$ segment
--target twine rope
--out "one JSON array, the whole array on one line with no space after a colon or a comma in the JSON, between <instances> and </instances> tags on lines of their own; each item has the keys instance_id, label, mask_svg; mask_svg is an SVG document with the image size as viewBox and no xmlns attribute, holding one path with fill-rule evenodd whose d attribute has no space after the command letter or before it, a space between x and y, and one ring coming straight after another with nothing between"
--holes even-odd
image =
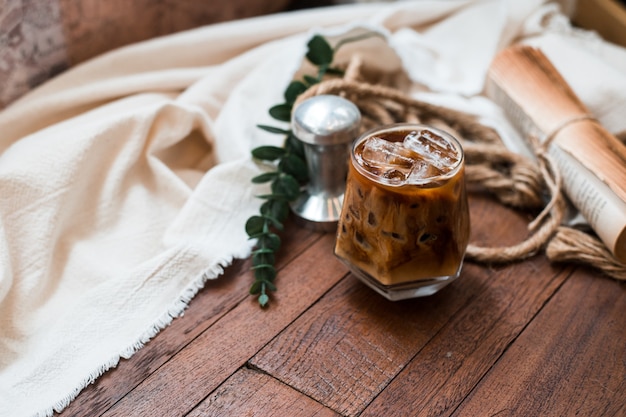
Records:
<instances>
[{"instance_id":1,"label":"twine rope","mask_svg":"<svg viewBox=\"0 0 626 417\"><path fill-rule=\"evenodd\" d=\"M362 132L378 125L399 122L411 122L428 124L448 131L461 141L466 157L466 178L468 186L487 192L500 202L515 209L540 211L528 226L529 234L524 240L511 246L495 247L486 247L470 242L465 256L469 260L485 264L514 262L526 259L542 251L551 262L575 262L590 266L615 279L626 280L626 266L616 259L597 237L591 234L562 225L566 209L566 202L561 185L561 174L547 150L554 137L563 129L573 123L585 120L596 120L590 115L585 115L568 120L552 131L543 142L530 138L536 161L532 161L507 149L495 130L478 122L474 116L452 109L413 99L394 87L372 84L363 76L361 60L357 57L348 64L343 78L329 79L312 86L299 96L295 105L315 95L330 94L342 96L357 105L362 115Z\"/></svg>"},{"instance_id":2,"label":"twine rope","mask_svg":"<svg viewBox=\"0 0 626 417\"><path fill-rule=\"evenodd\" d=\"M556 136L564 129L570 125L580 122L587 121L592 121L598 123L597 119L593 115L589 114L581 114L583 115L575 116L564 121L556 127L549 133L548 133L543 141L544 148L547 149Z\"/></svg>"}]
</instances>

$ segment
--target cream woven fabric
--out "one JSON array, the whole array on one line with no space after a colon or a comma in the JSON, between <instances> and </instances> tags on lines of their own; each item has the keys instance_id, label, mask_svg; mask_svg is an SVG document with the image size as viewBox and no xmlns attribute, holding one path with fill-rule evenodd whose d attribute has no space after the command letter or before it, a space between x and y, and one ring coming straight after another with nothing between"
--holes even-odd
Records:
<instances>
[{"instance_id":1,"label":"cream woven fabric","mask_svg":"<svg viewBox=\"0 0 626 417\"><path fill-rule=\"evenodd\" d=\"M87 385L123 358L130 356L182 311L207 279L215 279L234 258L248 256L252 245L242 229L247 218L258 210L260 189L249 182L261 170L250 157L250 149L261 144L279 143L280 138L257 129L256 124L273 124L266 111L282 100L282 92L301 65L308 38L322 27L327 34L339 34L360 23L383 31L415 84L432 90L422 97L481 114L510 133L496 108L480 95L489 61L497 51L522 36L546 47L546 52L599 117L612 131L626 130L625 120L614 115L626 108L626 53L592 36L571 31L564 18L540 1L423 1L338 7L275 15L212 26L133 45L96 58L53 79L0 113L0 416L48 415L63 408ZM579 71L583 61L623 83L591 87ZM369 59L376 60L376 49Z\"/></svg>"}]
</instances>

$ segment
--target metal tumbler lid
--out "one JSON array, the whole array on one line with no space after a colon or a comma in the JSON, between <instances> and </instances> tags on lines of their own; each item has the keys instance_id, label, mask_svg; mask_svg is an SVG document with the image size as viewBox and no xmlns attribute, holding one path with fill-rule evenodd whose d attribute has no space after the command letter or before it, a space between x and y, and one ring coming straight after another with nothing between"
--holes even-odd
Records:
<instances>
[{"instance_id":1,"label":"metal tumbler lid","mask_svg":"<svg viewBox=\"0 0 626 417\"><path fill-rule=\"evenodd\" d=\"M295 136L303 142L318 145L337 145L353 141L358 134L361 116L358 107L350 101L339 96L333 95L318 95L304 101L294 110L292 118L292 129Z\"/></svg>"}]
</instances>

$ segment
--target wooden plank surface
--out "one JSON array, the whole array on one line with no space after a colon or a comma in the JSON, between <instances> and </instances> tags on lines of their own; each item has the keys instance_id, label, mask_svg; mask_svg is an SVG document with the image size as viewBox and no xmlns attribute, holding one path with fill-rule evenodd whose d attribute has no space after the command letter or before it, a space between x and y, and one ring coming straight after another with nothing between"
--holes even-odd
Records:
<instances>
[{"instance_id":1,"label":"wooden plank surface","mask_svg":"<svg viewBox=\"0 0 626 417\"><path fill-rule=\"evenodd\" d=\"M247 368L243 368L230 378L188 415L190 417L214 416L218 415L229 416L272 416L281 417L285 416L296 417L336 417L338 414L288 386L265 374Z\"/></svg>"},{"instance_id":2,"label":"wooden plank surface","mask_svg":"<svg viewBox=\"0 0 626 417\"><path fill-rule=\"evenodd\" d=\"M387 415L392 412L396 415L447 416L452 414L466 396L488 371L560 284L567 277L567 273L555 273L543 262L514 265L490 277L487 286L451 318L429 343L417 354L404 370L370 406L362 415L367 416ZM393 410L402 410L398 414Z\"/></svg>"},{"instance_id":3,"label":"wooden plank surface","mask_svg":"<svg viewBox=\"0 0 626 417\"><path fill-rule=\"evenodd\" d=\"M334 235L317 234L290 223L283 235L285 245L279 257L278 290L268 310L261 310L253 297L246 295L252 279L249 260L237 262L196 296L183 317L175 320L143 349L80 394L62 416L228 416L233 415L358 416L431 416L626 415L626 321L622 319L626 306L626 286L581 267L551 265L540 255L512 265L488 266L466 263L461 278L434 296L390 303L357 280L333 255ZM529 216L508 209L482 196L471 196L472 242L487 245L511 245L526 237Z\"/></svg>"},{"instance_id":4,"label":"wooden plank surface","mask_svg":"<svg viewBox=\"0 0 626 417\"><path fill-rule=\"evenodd\" d=\"M456 416L499 415L588 416L626 416L626 321L623 316L626 309L626 293L624 285L612 280L595 277L587 271L578 271L564 284L562 288L510 348L457 411Z\"/></svg>"},{"instance_id":5,"label":"wooden plank surface","mask_svg":"<svg viewBox=\"0 0 626 417\"><path fill-rule=\"evenodd\" d=\"M459 280L432 297L390 303L352 279L342 282L251 360L251 364L345 415L358 416L376 397L381 396L364 415L406 415L431 410L433 415L448 415L488 370L504 350L559 286L567 274L556 273L544 260L535 259L501 269L496 272L467 263ZM508 239L526 235L526 222L520 217L510 212L497 230L506 230ZM479 216L492 205L482 200L474 200L472 206L473 216ZM483 241L493 240L490 224L475 228L473 237L484 233ZM390 382L405 368L395 384Z\"/></svg>"}]
</instances>

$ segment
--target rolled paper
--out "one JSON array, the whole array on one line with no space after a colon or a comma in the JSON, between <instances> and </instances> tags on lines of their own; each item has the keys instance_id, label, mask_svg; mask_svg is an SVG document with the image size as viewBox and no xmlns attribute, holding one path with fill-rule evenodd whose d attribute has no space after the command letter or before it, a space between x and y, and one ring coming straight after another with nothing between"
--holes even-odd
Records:
<instances>
[{"instance_id":1,"label":"rolled paper","mask_svg":"<svg viewBox=\"0 0 626 417\"><path fill-rule=\"evenodd\" d=\"M488 71L486 94L501 107L532 148L536 142L552 156L562 174L564 192L607 247L620 262L626 263L626 146L597 121L541 50L527 45L516 45L503 50L494 59Z\"/></svg>"}]
</instances>

